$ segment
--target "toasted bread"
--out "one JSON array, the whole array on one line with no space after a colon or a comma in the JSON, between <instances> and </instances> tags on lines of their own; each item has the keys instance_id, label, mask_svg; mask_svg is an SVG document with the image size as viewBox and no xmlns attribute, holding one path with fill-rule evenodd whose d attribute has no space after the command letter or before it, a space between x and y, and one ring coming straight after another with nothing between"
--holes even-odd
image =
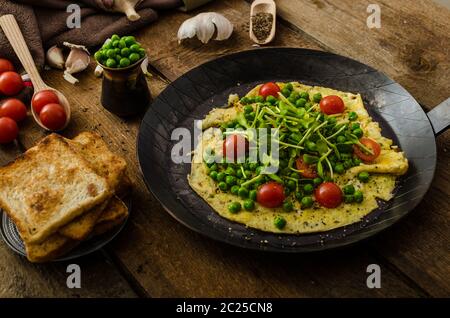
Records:
<instances>
[{"instance_id":1,"label":"toasted bread","mask_svg":"<svg viewBox=\"0 0 450 318\"><path fill-rule=\"evenodd\" d=\"M99 235L104 233L123 223L128 215L128 209L124 202L117 197L112 197L109 203L98 220L94 228L93 235Z\"/></svg>"},{"instance_id":2,"label":"toasted bread","mask_svg":"<svg viewBox=\"0 0 450 318\"><path fill-rule=\"evenodd\" d=\"M51 134L39 142L35 147L31 148L13 162L0 169L0 206L14 221L23 240L28 244L41 242L65 225L92 208L108 199L112 194L109 188L106 178L98 175L81 155L76 153L70 145L59 135Z\"/></svg>"},{"instance_id":3,"label":"toasted bread","mask_svg":"<svg viewBox=\"0 0 450 318\"><path fill-rule=\"evenodd\" d=\"M78 245L79 241L69 239L59 234L53 234L44 241L40 243L25 243L25 246L28 260L32 262L46 262L52 260L61 256L65 254Z\"/></svg>"}]
</instances>

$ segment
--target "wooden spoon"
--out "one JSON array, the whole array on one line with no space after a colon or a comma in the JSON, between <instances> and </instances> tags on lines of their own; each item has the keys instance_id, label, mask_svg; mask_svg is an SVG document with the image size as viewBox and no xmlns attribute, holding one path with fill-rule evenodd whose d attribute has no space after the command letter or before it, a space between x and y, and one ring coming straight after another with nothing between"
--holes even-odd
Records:
<instances>
[{"instance_id":1,"label":"wooden spoon","mask_svg":"<svg viewBox=\"0 0 450 318\"><path fill-rule=\"evenodd\" d=\"M64 129L68 125L71 116L70 105L66 97L59 91L45 84L38 71L22 34L16 20L13 15L9 14L0 17L0 25L14 50L26 72L28 73L33 84L34 90L34 95L43 90L52 90L58 97L60 104L64 109L66 114L66 122L60 130ZM52 131L52 130L43 125L40 120L39 115L34 112L33 107L31 107L32 116L41 127L48 131Z\"/></svg>"},{"instance_id":2,"label":"wooden spoon","mask_svg":"<svg viewBox=\"0 0 450 318\"><path fill-rule=\"evenodd\" d=\"M275 35L276 25L276 3L272 0L256 0L251 4L250 21L250 27L249 34L251 39L256 43L262 45L267 44L272 41ZM256 37L253 31L253 21L252 17L261 12L264 13L269 13L273 15L273 19L271 31L268 37L261 41Z\"/></svg>"}]
</instances>

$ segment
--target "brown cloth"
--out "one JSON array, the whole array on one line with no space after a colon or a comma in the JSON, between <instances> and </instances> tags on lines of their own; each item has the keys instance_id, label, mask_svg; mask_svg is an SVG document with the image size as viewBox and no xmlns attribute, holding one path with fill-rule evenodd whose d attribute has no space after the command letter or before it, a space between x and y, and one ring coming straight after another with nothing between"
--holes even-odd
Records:
<instances>
[{"instance_id":1,"label":"brown cloth","mask_svg":"<svg viewBox=\"0 0 450 318\"><path fill-rule=\"evenodd\" d=\"M45 51L53 45L60 45L66 41L71 43L84 45L88 47L94 47L100 45L113 34L124 35L129 34L156 20L158 16L156 10L170 9L180 7L185 3L181 0L145 0L138 4L136 10L141 18L133 22L129 21L123 13L108 12L107 10L114 0L14 0L0 0L0 16L6 14L14 14L38 68L42 68L45 60ZM66 12L67 6L71 4L78 4L81 8L81 28L75 28L71 29L67 27L66 20L73 12ZM16 66L20 64L3 32L0 32L0 57L10 59Z\"/></svg>"}]
</instances>

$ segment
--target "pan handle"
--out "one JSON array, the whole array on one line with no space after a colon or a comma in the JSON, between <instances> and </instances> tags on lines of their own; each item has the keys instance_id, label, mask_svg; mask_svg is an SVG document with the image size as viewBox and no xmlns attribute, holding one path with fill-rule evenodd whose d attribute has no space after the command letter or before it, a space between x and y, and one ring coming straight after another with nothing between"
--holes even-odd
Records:
<instances>
[{"instance_id":1,"label":"pan handle","mask_svg":"<svg viewBox=\"0 0 450 318\"><path fill-rule=\"evenodd\" d=\"M433 128L435 135L437 136L445 131L449 128L450 124L450 97L435 107L430 111L426 114Z\"/></svg>"}]
</instances>

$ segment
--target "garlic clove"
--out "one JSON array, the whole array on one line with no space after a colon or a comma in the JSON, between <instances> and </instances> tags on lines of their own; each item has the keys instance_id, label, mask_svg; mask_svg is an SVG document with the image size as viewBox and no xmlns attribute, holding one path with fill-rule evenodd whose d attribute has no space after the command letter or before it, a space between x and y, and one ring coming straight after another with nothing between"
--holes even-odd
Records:
<instances>
[{"instance_id":1,"label":"garlic clove","mask_svg":"<svg viewBox=\"0 0 450 318\"><path fill-rule=\"evenodd\" d=\"M86 69L90 62L90 56L87 48L81 45L71 44L73 43L64 42L63 44L71 49L66 61L65 64L64 78L68 81L73 84L79 81L71 75L80 72Z\"/></svg>"},{"instance_id":2,"label":"garlic clove","mask_svg":"<svg viewBox=\"0 0 450 318\"><path fill-rule=\"evenodd\" d=\"M188 19L183 22L178 31L178 32L177 36L179 44L183 39L189 38L193 38L196 34L196 29L197 23L196 16L192 18Z\"/></svg>"},{"instance_id":3,"label":"garlic clove","mask_svg":"<svg viewBox=\"0 0 450 318\"><path fill-rule=\"evenodd\" d=\"M63 69L64 67L64 58L63 53L61 49L55 45L48 49L46 53L46 59L49 66L55 68L59 69Z\"/></svg>"},{"instance_id":4,"label":"garlic clove","mask_svg":"<svg viewBox=\"0 0 450 318\"><path fill-rule=\"evenodd\" d=\"M72 84L75 84L79 82L79 80L72 75L66 71L64 71L63 78L67 81Z\"/></svg>"},{"instance_id":5,"label":"garlic clove","mask_svg":"<svg viewBox=\"0 0 450 318\"><path fill-rule=\"evenodd\" d=\"M205 44L209 42L209 41L212 37L214 35L215 29L214 23L212 21L212 16L208 13L202 13L197 16L197 20L196 29L197 38L203 43Z\"/></svg>"},{"instance_id":6,"label":"garlic clove","mask_svg":"<svg viewBox=\"0 0 450 318\"><path fill-rule=\"evenodd\" d=\"M97 77L101 77L103 73L103 68L99 65L97 65L94 71L94 75Z\"/></svg>"},{"instance_id":7,"label":"garlic clove","mask_svg":"<svg viewBox=\"0 0 450 318\"><path fill-rule=\"evenodd\" d=\"M226 18L222 15L214 12L208 12L204 13L201 13L194 17L187 20L183 22L178 31L177 35L179 43L184 39L193 37L196 35L199 40L203 43L208 43L213 36L215 31L217 30L217 34L214 40L223 40L228 39L231 35L233 31L233 26L231 22Z\"/></svg>"}]
</instances>

